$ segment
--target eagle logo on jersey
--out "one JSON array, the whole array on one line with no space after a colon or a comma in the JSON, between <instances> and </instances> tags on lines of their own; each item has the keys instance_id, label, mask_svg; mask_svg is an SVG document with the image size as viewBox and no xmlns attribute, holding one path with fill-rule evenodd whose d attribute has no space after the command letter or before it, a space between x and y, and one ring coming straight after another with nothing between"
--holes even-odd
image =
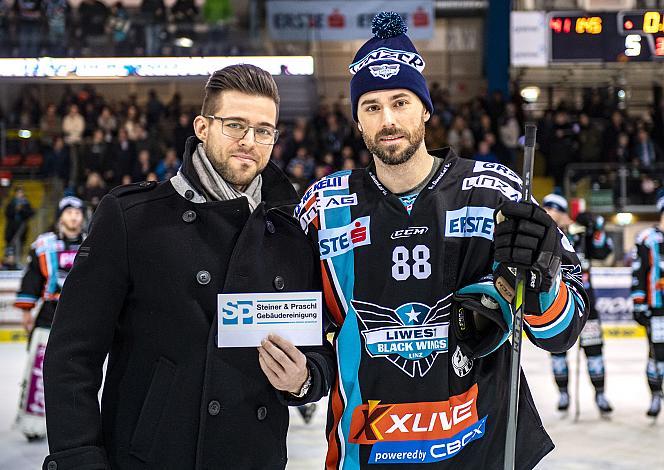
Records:
<instances>
[{"instance_id":1,"label":"eagle logo on jersey","mask_svg":"<svg viewBox=\"0 0 664 470\"><path fill-rule=\"evenodd\" d=\"M388 308L362 301L352 300L351 303L360 320L367 353L372 357L385 357L410 377L425 376L432 367L438 355L448 351L448 337L451 294L436 303L433 307L414 302L404 304L395 309Z\"/></svg>"}]
</instances>

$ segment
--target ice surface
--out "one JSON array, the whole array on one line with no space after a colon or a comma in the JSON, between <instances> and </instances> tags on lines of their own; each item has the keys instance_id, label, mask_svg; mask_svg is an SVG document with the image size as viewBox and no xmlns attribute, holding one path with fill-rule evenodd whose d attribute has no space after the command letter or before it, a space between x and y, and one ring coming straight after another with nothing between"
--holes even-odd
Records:
<instances>
[{"instance_id":1,"label":"ice surface","mask_svg":"<svg viewBox=\"0 0 664 470\"><path fill-rule=\"evenodd\" d=\"M645 376L647 345L645 338L630 339L609 339L605 346L607 376L606 393L615 410L610 420L601 419L594 402L594 393L585 368L585 358L582 354L580 381L580 421L573 423L575 396L574 374L576 349L568 353L571 383L569 389L572 395L572 405L568 416L561 415L556 409L558 394L551 372L549 355L527 343L523 352L524 368L542 419L556 446L555 450L545 458L537 468L541 470L591 470L664 469L664 412L656 424L644 414L649 404L650 395ZM19 394L19 384L26 354L24 345L1 343L0 348L0 470L25 470L38 469L48 451L46 443L28 443L20 433L11 429ZM288 441L289 459L288 470L310 470L323 468L325 449L324 425L326 402L322 401L311 424L305 425L296 409L291 409L291 428Z\"/></svg>"}]
</instances>

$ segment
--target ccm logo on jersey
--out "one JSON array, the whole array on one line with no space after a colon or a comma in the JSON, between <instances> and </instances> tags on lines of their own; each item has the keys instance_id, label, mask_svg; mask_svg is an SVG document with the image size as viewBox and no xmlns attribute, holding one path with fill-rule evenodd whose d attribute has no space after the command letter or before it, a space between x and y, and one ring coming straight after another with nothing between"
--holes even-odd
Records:
<instances>
[{"instance_id":1,"label":"ccm logo on jersey","mask_svg":"<svg viewBox=\"0 0 664 470\"><path fill-rule=\"evenodd\" d=\"M347 252L357 247L371 244L370 233L370 216L366 216L357 219L348 225L336 228L320 230L318 233L319 241L320 259L326 259L331 258Z\"/></svg>"},{"instance_id":2,"label":"ccm logo on jersey","mask_svg":"<svg viewBox=\"0 0 664 470\"><path fill-rule=\"evenodd\" d=\"M446 212L445 237L482 237L489 240L493 240L494 221L493 216L494 210L487 207L468 206L460 209Z\"/></svg>"},{"instance_id":3,"label":"ccm logo on jersey","mask_svg":"<svg viewBox=\"0 0 664 470\"><path fill-rule=\"evenodd\" d=\"M466 191L475 188L484 188L499 191L508 198L513 201L519 201L521 197L521 193L503 180L492 176L482 175L471 177L463 179L462 190Z\"/></svg>"},{"instance_id":4,"label":"ccm logo on jersey","mask_svg":"<svg viewBox=\"0 0 664 470\"><path fill-rule=\"evenodd\" d=\"M356 193L346 195L342 195L324 196L317 200L317 204L320 209L331 209L344 207L357 205L358 202Z\"/></svg>"},{"instance_id":5,"label":"ccm logo on jersey","mask_svg":"<svg viewBox=\"0 0 664 470\"><path fill-rule=\"evenodd\" d=\"M420 235L425 235L428 231L428 227L423 226L421 227L409 227L406 229L402 229L394 231L391 235L391 239L407 238L411 236Z\"/></svg>"}]
</instances>

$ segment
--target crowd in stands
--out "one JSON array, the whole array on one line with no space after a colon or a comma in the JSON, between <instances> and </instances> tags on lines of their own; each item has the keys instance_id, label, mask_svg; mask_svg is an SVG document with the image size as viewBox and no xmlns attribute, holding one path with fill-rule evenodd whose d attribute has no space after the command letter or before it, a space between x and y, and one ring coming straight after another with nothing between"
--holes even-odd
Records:
<instances>
[{"instance_id":1,"label":"crowd in stands","mask_svg":"<svg viewBox=\"0 0 664 470\"><path fill-rule=\"evenodd\" d=\"M0 2L0 56L7 57L129 55L133 56L176 55L237 55L244 52L240 40L230 44L224 40L229 36L228 28L234 20L231 0L209 0L200 8L191 0L142 0L139 7L130 8L124 6L121 0L112 3L95 0L72 1L68 0L9 0ZM179 38L187 38L186 42L178 41Z\"/></svg>"},{"instance_id":2,"label":"crowd in stands","mask_svg":"<svg viewBox=\"0 0 664 470\"><path fill-rule=\"evenodd\" d=\"M167 180L176 173L180 165L186 139L192 134L192 122L199 110L183 105L178 93L163 103L152 90L143 103L133 94L122 102L110 102L89 84L76 90L70 87L59 102L42 105L31 88L26 87L12 109L4 112L9 128L38 129L38 139L18 140L15 145L36 147L45 156L41 173L63 189L84 198L93 210L106 192L116 185L147 180ZM635 203L650 203L661 183L657 165L664 158L660 149L664 148L664 107L657 107L649 116L631 119L604 100L589 99L582 109L575 109L563 102L555 110L547 111L539 122L538 145L546 163L546 175L554 177L556 185L563 186L565 166L570 163L593 163L606 167L592 183L615 188L616 164L624 164L630 173L630 191L637 193ZM520 172L516 167L524 118L523 104L518 100L506 101L499 92L458 105L453 104L448 91L434 83L431 90L435 113L426 124L426 146L430 149L452 146L460 156L483 161L500 163ZM314 115L279 124L280 138L273 148L272 160L286 172L300 193L313 181L337 170L366 166L372 161L357 127L349 118L342 100L331 104L322 100ZM21 148L17 152L28 153L29 149Z\"/></svg>"}]
</instances>

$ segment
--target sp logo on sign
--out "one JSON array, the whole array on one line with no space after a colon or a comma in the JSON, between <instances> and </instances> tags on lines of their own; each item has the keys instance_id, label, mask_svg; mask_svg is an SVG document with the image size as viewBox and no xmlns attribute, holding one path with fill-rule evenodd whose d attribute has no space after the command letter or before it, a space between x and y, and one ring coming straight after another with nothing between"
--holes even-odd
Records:
<instances>
[{"instance_id":1,"label":"sp logo on sign","mask_svg":"<svg viewBox=\"0 0 664 470\"><path fill-rule=\"evenodd\" d=\"M221 308L222 324L227 325L236 325L241 324L245 325L249 324L253 324L254 316L254 302L250 300L240 300L236 302L229 301Z\"/></svg>"}]
</instances>

